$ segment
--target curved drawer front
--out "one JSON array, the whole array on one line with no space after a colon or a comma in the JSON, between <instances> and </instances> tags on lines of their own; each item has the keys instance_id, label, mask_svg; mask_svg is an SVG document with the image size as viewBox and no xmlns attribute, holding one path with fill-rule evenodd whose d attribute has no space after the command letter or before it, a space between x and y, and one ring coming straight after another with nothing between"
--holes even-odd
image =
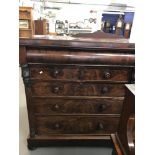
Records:
<instances>
[{"instance_id":1,"label":"curved drawer front","mask_svg":"<svg viewBox=\"0 0 155 155\"><path fill-rule=\"evenodd\" d=\"M121 112L123 101L123 99L116 99L112 98L108 99L59 99L51 98L53 99L47 98L33 98L32 101L32 103L34 107L34 113L37 114L51 115L52 114L120 114Z\"/></svg>"},{"instance_id":2,"label":"curved drawer front","mask_svg":"<svg viewBox=\"0 0 155 155\"><path fill-rule=\"evenodd\" d=\"M105 53L101 52L95 53L97 52L90 52L82 51L84 52L74 51L61 51L47 50L45 49L41 50L30 49L32 50L27 50L27 60L28 62L37 63L49 63L68 64L92 64L117 65L129 65L134 66L135 61L135 57L134 54L112 53L108 53L110 52Z\"/></svg>"},{"instance_id":3,"label":"curved drawer front","mask_svg":"<svg viewBox=\"0 0 155 155\"><path fill-rule=\"evenodd\" d=\"M37 117L36 118L36 134L41 135L60 134L110 134L116 132L119 120L119 117L115 117L93 116L95 117L87 116L63 116L65 117L59 116L48 116L42 117L44 116L39 116Z\"/></svg>"},{"instance_id":4,"label":"curved drawer front","mask_svg":"<svg viewBox=\"0 0 155 155\"><path fill-rule=\"evenodd\" d=\"M100 83L96 84L88 83L62 82L33 82L31 86L31 91L33 96L104 96L119 97L123 97L124 95L124 85L122 84L104 84Z\"/></svg>"},{"instance_id":5,"label":"curved drawer front","mask_svg":"<svg viewBox=\"0 0 155 155\"><path fill-rule=\"evenodd\" d=\"M128 82L130 78L130 69L126 68L102 67L78 66L43 66L35 65L31 67L30 68L30 78L34 79L47 80L56 80L54 79L61 80L70 80L74 81L79 80L95 80L110 81L108 82L115 81Z\"/></svg>"}]
</instances>

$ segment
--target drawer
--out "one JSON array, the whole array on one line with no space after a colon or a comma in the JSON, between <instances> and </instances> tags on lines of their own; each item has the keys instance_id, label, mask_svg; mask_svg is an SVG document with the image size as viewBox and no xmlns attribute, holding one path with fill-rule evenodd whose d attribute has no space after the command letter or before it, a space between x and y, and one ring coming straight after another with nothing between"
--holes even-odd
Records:
<instances>
[{"instance_id":1,"label":"drawer","mask_svg":"<svg viewBox=\"0 0 155 155\"><path fill-rule=\"evenodd\" d=\"M30 19L31 17L31 10L25 10L27 9L23 10L19 10L19 19Z\"/></svg>"},{"instance_id":2,"label":"drawer","mask_svg":"<svg viewBox=\"0 0 155 155\"><path fill-rule=\"evenodd\" d=\"M30 75L32 79L51 80L56 80L54 79L61 80L70 80L74 81L79 80L93 80L112 81L120 81L125 82L129 81L130 77L129 75L130 71L130 69L126 68L108 67L104 67L100 66L101 67L89 66L50 66L32 65L31 64L30 71Z\"/></svg>"},{"instance_id":3,"label":"drawer","mask_svg":"<svg viewBox=\"0 0 155 155\"><path fill-rule=\"evenodd\" d=\"M106 47L105 43L102 43L99 50L96 46L93 51L89 46L88 43L92 44L92 42L83 43L79 41L77 42L67 40L69 41L47 40L49 41L42 42L42 40L37 40L33 39L35 40L28 40L30 41L25 40L21 40L20 43L22 46L22 43L28 45L37 44L41 44L39 45L43 47L41 48L30 47L30 45L27 49L27 62L32 63L61 64L79 64L84 65L82 64L101 65L109 65L130 66L134 66L135 64L135 60L134 49L130 51L123 49L118 48L117 50L112 47L110 51L103 48L104 45ZM79 48L80 43L82 46L87 44L86 50L78 49L75 50L74 47ZM46 46L51 47L51 49L47 49L44 45L45 45L45 42L47 43ZM57 49L54 49L56 46L61 48ZM123 44L122 43L121 48L125 45ZM95 47L97 43L98 42L94 43ZM109 46L114 46L110 43L111 45Z\"/></svg>"},{"instance_id":4,"label":"drawer","mask_svg":"<svg viewBox=\"0 0 155 155\"><path fill-rule=\"evenodd\" d=\"M119 117L114 117L96 116L73 116L69 115L67 116L40 116L36 117L36 134L39 135L61 134L109 134L113 133L117 131L118 121L119 123Z\"/></svg>"},{"instance_id":5,"label":"drawer","mask_svg":"<svg viewBox=\"0 0 155 155\"><path fill-rule=\"evenodd\" d=\"M99 84L93 83L87 83L69 82L32 82L31 87L31 91L33 96L100 96L123 97L124 95L124 85L122 84L109 84L97 83Z\"/></svg>"},{"instance_id":6,"label":"drawer","mask_svg":"<svg viewBox=\"0 0 155 155\"><path fill-rule=\"evenodd\" d=\"M110 98L106 99L105 98L101 99L66 99L48 98L33 98L32 101L34 112L36 114L52 115L53 114L120 114L122 109L123 99L114 98Z\"/></svg>"}]
</instances>

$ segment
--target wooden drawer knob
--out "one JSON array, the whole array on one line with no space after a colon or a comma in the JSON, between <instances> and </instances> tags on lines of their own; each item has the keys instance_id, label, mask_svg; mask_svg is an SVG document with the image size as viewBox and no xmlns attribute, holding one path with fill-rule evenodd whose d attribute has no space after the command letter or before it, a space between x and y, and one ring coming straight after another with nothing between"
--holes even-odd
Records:
<instances>
[{"instance_id":1,"label":"wooden drawer knob","mask_svg":"<svg viewBox=\"0 0 155 155\"><path fill-rule=\"evenodd\" d=\"M101 93L104 94L108 92L108 88L106 86L101 89Z\"/></svg>"},{"instance_id":2,"label":"wooden drawer knob","mask_svg":"<svg viewBox=\"0 0 155 155\"><path fill-rule=\"evenodd\" d=\"M59 74L59 70L54 70L53 75L55 77L57 77Z\"/></svg>"},{"instance_id":3,"label":"wooden drawer knob","mask_svg":"<svg viewBox=\"0 0 155 155\"><path fill-rule=\"evenodd\" d=\"M79 78L81 81L84 77L85 72L84 69L80 69L79 72Z\"/></svg>"},{"instance_id":4,"label":"wooden drawer knob","mask_svg":"<svg viewBox=\"0 0 155 155\"><path fill-rule=\"evenodd\" d=\"M56 68L53 72L52 76L55 78L57 78L59 74L59 70L57 69Z\"/></svg>"},{"instance_id":5,"label":"wooden drawer knob","mask_svg":"<svg viewBox=\"0 0 155 155\"><path fill-rule=\"evenodd\" d=\"M56 68L52 70L51 73L50 73L53 78L57 78L59 76L63 74L63 73L60 69Z\"/></svg>"},{"instance_id":6,"label":"wooden drawer knob","mask_svg":"<svg viewBox=\"0 0 155 155\"><path fill-rule=\"evenodd\" d=\"M56 94L60 92L60 87L58 86L56 86L52 88L52 92Z\"/></svg>"},{"instance_id":7,"label":"wooden drawer knob","mask_svg":"<svg viewBox=\"0 0 155 155\"><path fill-rule=\"evenodd\" d=\"M99 131L100 130L104 129L104 127L103 123L99 123L98 126Z\"/></svg>"},{"instance_id":8,"label":"wooden drawer knob","mask_svg":"<svg viewBox=\"0 0 155 155\"><path fill-rule=\"evenodd\" d=\"M60 125L61 124L57 123L54 125L55 129L60 129Z\"/></svg>"},{"instance_id":9,"label":"wooden drawer knob","mask_svg":"<svg viewBox=\"0 0 155 155\"><path fill-rule=\"evenodd\" d=\"M103 78L106 79L110 79L111 77L111 73L108 71L104 71L103 74Z\"/></svg>"},{"instance_id":10,"label":"wooden drawer knob","mask_svg":"<svg viewBox=\"0 0 155 155\"><path fill-rule=\"evenodd\" d=\"M56 105L48 107L51 108L49 109L53 111L58 110L60 109L59 105L55 104Z\"/></svg>"},{"instance_id":11,"label":"wooden drawer knob","mask_svg":"<svg viewBox=\"0 0 155 155\"><path fill-rule=\"evenodd\" d=\"M107 105L105 104L101 104L100 107L101 111L104 111L107 107Z\"/></svg>"},{"instance_id":12,"label":"wooden drawer knob","mask_svg":"<svg viewBox=\"0 0 155 155\"><path fill-rule=\"evenodd\" d=\"M54 105L54 109L57 110L60 108L59 105L55 104L57 105Z\"/></svg>"}]
</instances>

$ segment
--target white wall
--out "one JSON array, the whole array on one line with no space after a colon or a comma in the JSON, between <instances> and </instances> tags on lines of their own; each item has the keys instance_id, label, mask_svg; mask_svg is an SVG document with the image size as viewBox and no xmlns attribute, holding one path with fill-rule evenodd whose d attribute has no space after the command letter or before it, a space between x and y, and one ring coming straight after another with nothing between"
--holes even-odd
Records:
<instances>
[{"instance_id":1,"label":"white wall","mask_svg":"<svg viewBox=\"0 0 155 155\"><path fill-rule=\"evenodd\" d=\"M123 10L130 9L125 7L124 8L118 7L114 7L108 6L105 4L115 3L125 4L130 6L134 6L134 0L92 0L63 0L64 1L68 1L76 3L80 3L97 4L103 4L105 5L89 5L81 4L83 5L72 4L56 3L48 2L53 0L50 0L49 0L44 3L45 6L52 7L59 7L62 9L58 10L53 10L49 9L44 11L44 14L42 14L42 9L41 11L40 6L44 4L43 3L44 2L39 2L28 0L20 0L20 6L22 5L26 6L30 6L34 8L33 15L34 20L38 19L41 15L41 17L45 17L45 13L46 13L49 11L51 11L53 15L53 17L52 18L48 18L50 27L49 28L50 33L55 31L55 21L58 20L64 21L67 20L71 23L73 23L79 21L84 21L84 19L88 19L93 17L97 18L97 24L95 24L93 25L95 30L100 30L101 26L101 24L102 12L105 10ZM93 13L95 14L90 13L90 10L96 10L97 12L97 14ZM55 0L54 1L59 1L63 1L61 0ZM54 14L56 15L54 18Z\"/></svg>"}]
</instances>

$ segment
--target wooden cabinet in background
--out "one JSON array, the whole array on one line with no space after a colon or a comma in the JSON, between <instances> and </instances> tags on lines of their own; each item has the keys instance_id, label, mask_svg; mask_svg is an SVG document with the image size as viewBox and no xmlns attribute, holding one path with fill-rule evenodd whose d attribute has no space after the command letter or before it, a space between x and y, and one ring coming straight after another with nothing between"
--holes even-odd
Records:
<instances>
[{"instance_id":1,"label":"wooden cabinet in background","mask_svg":"<svg viewBox=\"0 0 155 155\"><path fill-rule=\"evenodd\" d=\"M33 25L33 20L32 11L32 7L19 7L19 37L24 37L28 38L32 37L33 33L33 28L34 30Z\"/></svg>"},{"instance_id":2,"label":"wooden cabinet in background","mask_svg":"<svg viewBox=\"0 0 155 155\"><path fill-rule=\"evenodd\" d=\"M34 29L35 36L36 35L45 35L49 33L48 27L48 23L46 19L42 19L44 20L34 20L35 31Z\"/></svg>"}]
</instances>

